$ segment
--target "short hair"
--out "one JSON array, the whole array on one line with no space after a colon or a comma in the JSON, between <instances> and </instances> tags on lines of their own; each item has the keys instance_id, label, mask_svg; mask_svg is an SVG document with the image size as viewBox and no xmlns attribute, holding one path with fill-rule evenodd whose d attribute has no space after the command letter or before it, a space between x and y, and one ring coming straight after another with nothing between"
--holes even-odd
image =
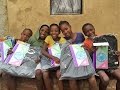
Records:
<instances>
[{"instance_id":1,"label":"short hair","mask_svg":"<svg viewBox=\"0 0 120 90\"><path fill-rule=\"evenodd\" d=\"M61 21L59 22L59 26L60 26L64 24L66 24L70 26L70 25L68 21Z\"/></svg>"},{"instance_id":2,"label":"short hair","mask_svg":"<svg viewBox=\"0 0 120 90\"><path fill-rule=\"evenodd\" d=\"M49 26L47 24L43 24L41 27L40 25L39 32L44 26L48 28L48 35L50 31L49 30Z\"/></svg>"},{"instance_id":3,"label":"short hair","mask_svg":"<svg viewBox=\"0 0 120 90\"><path fill-rule=\"evenodd\" d=\"M29 31L31 35L30 36L34 35L33 34L32 30L30 28L26 28L22 31L24 32L28 30Z\"/></svg>"},{"instance_id":4,"label":"short hair","mask_svg":"<svg viewBox=\"0 0 120 90\"><path fill-rule=\"evenodd\" d=\"M53 23L53 24L50 25L50 31L52 26L57 26L58 29L60 34L60 29L58 24Z\"/></svg>"},{"instance_id":5,"label":"short hair","mask_svg":"<svg viewBox=\"0 0 120 90\"><path fill-rule=\"evenodd\" d=\"M40 28L40 29L44 27L44 26L48 27L49 30L49 26L47 24L43 24Z\"/></svg>"},{"instance_id":6,"label":"short hair","mask_svg":"<svg viewBox=\"0 0 120 90\"><path fill-rule=\"evenodd\" d=\"M90 25L91 26L94 28L94 26L90 23L86 23L82 26L82 30L84 30L86 26Z\"/></svg>"}]
</instances>

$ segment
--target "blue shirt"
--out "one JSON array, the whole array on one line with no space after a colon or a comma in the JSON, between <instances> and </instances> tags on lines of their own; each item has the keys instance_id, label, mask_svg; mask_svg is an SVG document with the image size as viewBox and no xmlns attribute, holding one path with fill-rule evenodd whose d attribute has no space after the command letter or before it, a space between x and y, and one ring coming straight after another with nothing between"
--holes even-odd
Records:
<instances>
[{"instance_id":1,"label":"blue shirt","mask_svg":"<svg viewBox=\"0 0 120 90\"><path fill-rule=\"evenodd\" d=\"M83 34L79 32L79 34L78 32L75 40L73 43L76 44L82 43L85 39L85 38Z\"/></svg>"}]
</instances>

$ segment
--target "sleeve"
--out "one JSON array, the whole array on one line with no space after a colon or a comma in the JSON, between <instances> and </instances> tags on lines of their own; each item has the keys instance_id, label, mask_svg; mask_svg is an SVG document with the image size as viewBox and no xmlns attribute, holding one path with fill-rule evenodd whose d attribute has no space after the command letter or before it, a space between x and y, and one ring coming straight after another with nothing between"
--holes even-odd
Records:
<instances>
[{"instance_id":1,"label":"sleeve","mask_svg":"<svg viewBox=\"0 0 120 90\"><path fill-rule=\"evenodd\" d=\"M84 42L85 38L83 34L81 32L80 34L81 38L81 42Z\"/></svg>"},{"instance_id":2,"label":"sleeve","mask_svg":"<svg viewBox=\"0 0 120 90\"><path fill-rule=\"evenodd\" d=\"M45 39L45 43L50 44L51 39L50 36L47 36Z\"/></svg>"},{"instance_id":3,"label":"sleeve","mask_svg":"<svg viewBox=\"0 0 120 90\"><path fill-rule=\"evenodd\" d=\"M85 39L84 44L85 48L89 49L90 48L89 45L88 41L86 40Z\"/></svg>"},{"instance_id":4,"label":"sleeve","mask_svg":"<svg viewBox=\"0 0 120 90\"><path fill-rule=\"evenodd\" d=\"M93 44L93 42L87 39L84 41L84 45L86 49L90 50L92 48Z\"/></svg>"}]
</instances>

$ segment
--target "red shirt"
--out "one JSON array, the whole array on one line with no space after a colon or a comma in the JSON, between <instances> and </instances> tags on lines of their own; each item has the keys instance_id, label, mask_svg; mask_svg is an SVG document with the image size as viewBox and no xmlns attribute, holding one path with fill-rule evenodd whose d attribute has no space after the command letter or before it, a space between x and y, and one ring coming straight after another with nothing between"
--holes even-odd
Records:
<instances>
[{"instance_id":1,"label":"red shirt","mask_svg":"<svg viewBox=\"0 0 120 90\"><path fill-rule=\"evenodd\" d=\"M89 51L92 49L93 45L93 40L89 38L87 38L86 40L85 38L84 44L85 48Z\"/></svg>"}]
</instances>

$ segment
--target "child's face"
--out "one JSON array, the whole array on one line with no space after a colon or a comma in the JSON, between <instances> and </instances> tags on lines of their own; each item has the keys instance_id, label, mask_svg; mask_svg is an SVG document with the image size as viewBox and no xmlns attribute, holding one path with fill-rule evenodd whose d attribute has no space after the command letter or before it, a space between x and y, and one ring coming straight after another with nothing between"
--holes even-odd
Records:
<instances>
[{"instance_id":1,"label":"child's face","mask_svg":"<svg viewBox=\"0 0 120 90\"><path fill-rule=\"evenodd\" d=\"M43 40L47 37L49 32L49 28L46 26L44 26L40 29L39 34L40 38Z\"/></svg>"},{"instance_id":2,"label":"child's face","mask_svg":"<svg viewBox=\"0 0 120 90\"><path fill-rule=\"evenodd\" d=\"M30 31L28 30L26 30L22 32L21 35L21 39L20 40L24 42L27 42L31 36L32 35Z\"/></svg>"},{"instance_id":3,"label":"child's face","mask_svg":"<svg viewBox=\"0 0 120 90\"><path fill-rule=\"evenodd\" d=\"M60 28L62 32L65 37L70 38L72 34L71 28L72 27L66 24L62 24L60 27Z\"/></svg>"},{"instance_id":4,"label":"child's face","mask_svg":"<svg viewBox=\"0 0 120 90\"><path fill-rule=\"evenodd\" d=\"M50 35L51 35L53 39L57 39L60 33L59 28L56 26L52 26L50 29Z\"/></svg>"},{"instance_id":5,"label":"child's face","mask_svg":"<svg viewBox=\"0 0 120 90\"><path fill-rule=\"evenodd\" d=\"M95 35L95 30L93 26L89 25L85 26L85 27L83 31L84 34L88 37L94 37Z\"/></svg>"}]
</instances>

